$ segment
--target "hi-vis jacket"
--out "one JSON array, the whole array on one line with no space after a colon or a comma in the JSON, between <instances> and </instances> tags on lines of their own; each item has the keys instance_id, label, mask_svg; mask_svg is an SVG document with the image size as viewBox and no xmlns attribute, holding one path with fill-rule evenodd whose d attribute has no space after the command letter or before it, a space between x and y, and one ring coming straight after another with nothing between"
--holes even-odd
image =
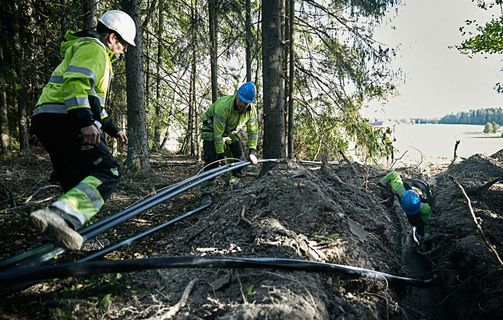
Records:
<instances>
[{"instance_id":1,"label":"hi-vis jacket","mask_svg":"<svg viewBox=\"0 0 503 320\"><path fill-rule=\"evenodd\" d=\"M106 99L113 73L112 66L114 54L99 38L98 34L91 31L87 31L76 33L70 30L64 36L65 41L61 44L60 50L64 55L64 59L53 72L40 97L33 112L33 116L46 113L61 114L68 114L78 121L79 127L85 127L94 124L99 128L103 124L105 131L113 135L119 130L105 112Z\"/></svg>"},{"instance_id":2,"label":"hi-vis jacket","mask_svg":"<svg viewBox=\"0 0 503 320\"><path fill-rule=\"evenodd\" d=\"M253 105L249 105L247 109L240 113L235 109L234 104L235 96L223 96L212 104L206 112L202 114L201 118L203 123L201 134L203 140L214 140L215 150L217 154L224 153L224 146L223 137L229 137L234 141L238 141L237 131L246 124L248 137L246 146L250 149L256 149L257 145L258 133L257 111Z\"/></svg>"}]
</instances>

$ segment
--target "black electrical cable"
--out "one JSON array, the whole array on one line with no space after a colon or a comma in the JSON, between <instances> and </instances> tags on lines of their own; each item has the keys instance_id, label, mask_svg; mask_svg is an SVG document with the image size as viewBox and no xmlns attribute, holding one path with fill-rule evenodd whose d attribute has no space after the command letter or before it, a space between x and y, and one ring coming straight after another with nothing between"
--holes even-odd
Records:
<instances>
[{"instance_id":1,"label":"black electrical cable","mask_svg":"<svg viewBox=\"0 0 503 320\"><path fill-rule=\"evenodd\" d=\"M160 190L155 194L140 200L125 209L114 214L108 217L98 221L86 227L79 230L79 231L85 240L89 239L88 232L120 217L139 207L141 207L146 203L166 194L183 184L192 182L194 180L205 176L212 172L218 171L219 167L214 169L209 170L200 175L188 179L166 187ZM12 257L0 261L0 271L15 266L24 260L28 260L33 257L37 256L41 257L57 248L56 246L52 244L45 244Z\"/></svg>"},{"instance_id":2,"label":"black electrical cable","mask_svg":"<svg viewBox=\"0 0 503 320\"><path fill-rule=\"evenodd\" d=\"M247 161L240 162L234 163L226 167L202 178L190 184L186 184L159 198L154 199L143 206L129 213L109 222L109 224L103 225L90 231L87 235L87 239L92 238L108 230L130 218L135 216L154 206L175 196L201 183L214 178L219 175L248 165L251 163ZM57 248L39 257L36 257L23 265L25 266L30 266L39 265L65 252L65 248L57 247ZM278 161L275 159L263 159L258 162L273 162Z\"/></svg>"},{"instance_id":3,"label":"black electrical cable","mask_svg":"<svg viewBox=\"0 0 503 320\"><path fill-rule=\"evenodd\" d=\"M180 216L176 218L169 220L164 223L153 228L140 233L134 236L95 252L94 253L79 260L76 262L85 262L93 260L99 257L105 256L107 254L114 251L129 245L134 242L165 228L175 224L193 215L202 211L212 205L212 203L209 203L202 206L187 212Z\"/></svg>"},{"instance_id":4,"label":"black electrical cable","mask_svg":"<svg viewBox=\"0 0 503 320\"><path fill-rule=\"evenodd\" d=\"M129 213L138 208L142 207L147 203L165 195L175 189L183 185L187 184L221 170L230 166L232 164L229 164L206 171L201 174L177 183L166 187L160 190L155 194L145 198L135 203L123 210L108 217L98 221L78 231L84 238L86 240L92 238L87 234L95 229L104 225ZM54 244L46 244L41 246L4 260L0 261L0 271L14 266L25 260L30 260L34 257L46 257L44 256L57 248Z\"/></svg>"},{"instance_id":5,"label":"black electrical cable","mask_svg":"<svg viewBox=\"0 0 503 320\"><path fill-rule=\"evenodd\" d=\"M319 262L296 259L276 258L246 258L217 256L211 257L179 256L177 257L166 257L112 261L100 261L62 264L58 265L26 268L10 270L0 273L0 285L4 286L0 290L1 295L4 291L6 286L19 283L21 281L38 281L50 279L73 277L82 277L94 274L129 272L156 269L187 268L240 268L273 269L327 273L354 278L381 279L393 284L417 287L430 287L436 284L434 279L418 279L393 275L377 271L357 267Z\"/></svg>"},{"instance_id":6,"label":"black electrical cable","mask_svg":"<svg viewBox=\"0 0 503 320\"><path fill-rule=\"evenodd\" d=\"M87 262L102 256L126 246L137 240L154 233L167 227L177 223L207 208L213 204L209 203L197 208L187 212L180 216L170 220L162 224L138 234L132 237L95 252L94 253L79 260L76 262ZM6 295L23 290L39 282L35 281L29 281L27 282L23 282L7 288L0 288L0 295Z\"/></svg>"},{"instance_id":7,"label":"black electrical cable","mask_svg":"<svg viewBox=\"0 0 503 320\"><path fill-rule=\"evenodd\" d=\"M106 231L130 218L135 216L154 206L175 196L203 182L214 178L219 175L252 164L247 161L241 161L212 169L171 186L164 189L159 193L146 198L136 203L122 211L109 217L99 221L80 231L85 240L90 239ZM55 245L46 245L44 250L35 252L30 255L20 254L25 256L21 260L14 257L0 262L0 271L24 261L19 267L25 267L39 265L65 252L64 248L53 246ZM261 159L258 163L271 162L277 162L277 159Z\"/></svg>"}]
</instances>

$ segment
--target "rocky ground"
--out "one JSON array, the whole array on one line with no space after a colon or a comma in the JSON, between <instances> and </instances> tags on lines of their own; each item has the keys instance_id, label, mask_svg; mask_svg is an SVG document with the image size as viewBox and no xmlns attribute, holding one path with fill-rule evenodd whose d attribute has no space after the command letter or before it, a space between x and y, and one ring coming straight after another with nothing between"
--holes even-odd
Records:
<instances>
[{"instance_id":1,"label":"rocky ground","mask_svg":"<svg viewBox=\"0 0 503 320\"><path fill-rule=\"evenodd\" d=\"M1 319L349 319L500 319L503 312L503 217L503 185L496 181L503 178L503 157L497 154L492 157L473 156L441 169L398 168L403 177L422 179L430 184L433 194L432 247L420 248L411 241L409 225L394 198L375 184L386 170L344 162L335 165L309 166L287 161L276 165L265 175L258 177L252 169L239 184L231 188L218 180L213 205L203 212L172 227L106 256L107 260L138 259L161 256L217 256L293 258L365 268L399 276L421 279L435 278L436 285L427 289L396 285L382 279L352 278L339 274L263 269L167 269L46 281L2 299L0 313ZM34 234L27 222L31 210L47 205L60 191L59 187L49 184L50 164L42 152L35 151L34 155L0 161L0 259L6 258L25 251L47 241L45 237ZM146 174L125 174L117 191L107 203L96 220L115 212L164 187L192 176L202 168L195 162L156 154L152 159L153 170ZM195 189L157 206L86 244L81 252L65 254L52 263L68 262L86 256L95 250L180 215L199 205L200 191Z\"/></svg>"}]
</instances>

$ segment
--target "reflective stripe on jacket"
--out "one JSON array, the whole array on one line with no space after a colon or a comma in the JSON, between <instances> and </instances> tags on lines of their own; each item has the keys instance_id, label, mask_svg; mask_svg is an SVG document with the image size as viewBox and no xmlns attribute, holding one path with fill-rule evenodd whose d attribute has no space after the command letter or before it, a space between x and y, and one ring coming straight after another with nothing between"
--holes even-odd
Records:
<instances>
[{"instance_id":1,"label":"reflective stripe on jacket","mask_svg":"<svg viewBox=\"0 0 503 320\"><path fill-rule=\"evenodd\" d=\"M203 140L214 140L216 154L224 152L224 146L223 137L230 137L233 141L238 140L237 131L246 124L247 130L247 147L250 149L257 149L258 129L257 113L256 109L253 105L249 105L248 110L240 114L234 107L235 96L225 96L220 98L214 103L209 108L201 117L203 124L201 132L201 136Z\"/></svg>"},{"instance_id":2,"label":"reflective stripe on jacket","mask_svg":"<svg viewBox=\"0 0 503 320\"><path fill-rule=\"evenodd\" d=\"M70 30L64 35L65 41L61 45L60 51L64 54L64 58L52 73L37 102L33 115L44 113L66 113L71 110L82 108L90 109L95 120L102 120L108 116L104 108L106 104L106 98L113 72L112 67L113 52L108 49L99 39L91 36L80 37Z\"/></svg>"}]
</instances>

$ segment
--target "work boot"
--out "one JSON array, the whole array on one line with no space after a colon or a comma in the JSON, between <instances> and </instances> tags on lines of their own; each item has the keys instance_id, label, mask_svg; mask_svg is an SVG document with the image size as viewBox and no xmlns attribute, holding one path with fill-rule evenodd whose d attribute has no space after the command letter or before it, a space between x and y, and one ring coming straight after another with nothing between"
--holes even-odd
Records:
<instances>
[{"instance_id":1,"label":"work boot","mask_svg":"<svg viewBox=\"0 0 503 320\"><path fill-rule=\"evenodd\" d=\"M32 223L39 232L43 232L48 229L58 244L59 244L70 250L80 250L83 243L83 239L81 235L71 227L69 225L64 219L50 208L45 208L32 212L30 215Z\"/></svg>"}]
</instances>

